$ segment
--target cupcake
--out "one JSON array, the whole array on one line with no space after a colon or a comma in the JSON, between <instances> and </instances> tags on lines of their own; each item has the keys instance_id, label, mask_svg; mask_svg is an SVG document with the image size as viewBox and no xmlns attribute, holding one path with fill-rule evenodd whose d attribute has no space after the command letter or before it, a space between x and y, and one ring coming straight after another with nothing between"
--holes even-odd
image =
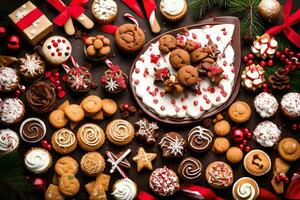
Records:
<instances>
[{"instance_id":1,"label":"cupcake","mask_svg":"<svg viewBox=\"0 0 300 200\"><path fill-rule=\"evenodd\" d=\"M91 176L96 176L100 174L104 170L105 166L105 161L101 154L97 152L88 152L90 153L86 153L81 159L80 164L81 169L86 175Z\"/></svg>"},{"instance_id":2,"label":"cupcake","mask_svg":"<svg viewBox=\"0 0 300 200\"><path fill-rule=\"evenodd\" d=\"M264 151L260 150L252 150L245 156L244 161L244 167L248 173L249 173L255 176L261 176L267 173L271 168L271 161L269 157Z\"/></svg>"},{"instance_id":3,"label":"cupcake","mask_svg":"<svg viewBox=\"0 0 300 200\"><path fill-rule=\"evenodd\" d=\"M290 92L283 96L280 103L282 113L286 116L292 119L295 119L300 117L300 93L292 92Z\"/></svg>"},{"instance_id":4,"label":"cupcake","mask_svg":"<svg viewBox=\"0 0 300 200\"><path fill-rule=\"evenodd\" d=\"M0 70L0 92L10 92L16 90L19 84L19 77L17 72L18 71L14 69L9 67L1 67Z\"/></svg>"},{"instance_id":5,"label":"cupcake","mask_svg":"<svg viewBox=\"0 0 300 200\"><path fill-rule=\"evenodd\" d=\"M20 63L18 70L20 74L24 79L26 81L33 81L37 80L42 77L45 71L45 63L37 53L33 53L35 54L25 54L25 57L19 59L19 65Z\"/></svg>"},{"instance_id":6,"label":"cupcake","mask_svg":"<svg viewBox=\"0 0 300 200\"><path fill-rule=\"evenodd\" d=\"M270 121L266 120L267 121L264 121L259 124L258 125L253 132L253 138L261 145L265 147L270 147L274 146L277 141L279 140L281 133L280 129L278 128L276 124Z\"/></svg>"},{"instance_id":7,"label":"cupcake","mask_svg":"<svg viewBox=\"0 0 300 200\"><path fill-rule=\"evenodd\" d=\"M25 142L32 143L36 143L43 139L46 133L46 127L45 123L41 120L37 118L29 118L25 120L24 120L21 125L19 129L19 132L21 137Z\"/></svg>"},{"instance_id":8,"label":"cupcake","mask_svg":"<svg viewBox=\"0 0 300 200\"><path fill-rule=\"evenodd\" d=\"M98 149L104 144L105 140L105 136L103 131L98 125L90 123L88 123L80 127L77 133L77 139L80 147L87 151L94 151Z\"/></svg>"},{"instance_id":9,"label":"cupcake","mask_svg":"<svg viewBox=\"0 0 300 200\"><path fill-rule=\"evenodd\" d=\"M100 24L109 24L113 22L116 19L117 15L118 9L117 3L113 0L94 0L93 4L92 5L92 13L96 19Z\"/></svg>"},{"instance_id":10,"label":"cupcake","mask_svg":"<svg viewBox=\"0 0 300 200\"><path fill-rule=\"evenodd\" d=\"M24 157L24 162L26 169L33 173L38 174L45 172L51 167L52 163L52 158L50 154L47 150L40 148L30 148L32 149L28 150Z\"/></svg>"},{"instance_id":11,"label":"cupcake","mask_svg":"<svg viewBox=\"0 0 300 200\"><path fill-rule=\"evenodd\" d=\"M168 20L172 22L176 22L182 19L183 19L187 12L187 4L186 0L161 0L160 3L160 10L163 16Z\"/></svg>"},{"instance_id":12,"label":"cupcake","mask_svg":"<svg viewBox=\"0 0 300 200\"><path fill-rule=\"evenodd\" d=\"M237 200L242 200L246 199L249 200L253 200L257 199L258 196L260 191L259 187L256 181L253 179L249 177L242 177L235 182L232 189L232 194L234 199Z\"/></svg>"},{"instance_id":13,"label":"cupcake","mask_svg":"<svg viewBox=\"0 0 300 200\"><path fill-rule=\"evenodd\" d=\"M117 200L133 200L136 198L137 194L137 185L132 180L128 178L124 178L119 180L114 183L113 188L112 196Z\"/></svg>"},{"instance_id":14,"label":"cupcake","mask_svg":"<svg viewBox=\"0 0 300 200\"><path fill-rule=\"evenodd\" d=\"M17 134L17 133L10 129L0 129L0 157L1 157L10 153L17 149L17 148L19 145L19 138Z\"/></svg>"},{"instance_id":15,"label":"cupcake","mask_svg":"<svg viewBox=\"0 0 300 200\"><path fill-rule=\"evenodd\" d=\"M213 187L219 189L223 189L228 187L232 185L233 181L233 172L231 168L227 163L220 161L216 161L209 164L209 165L206 169L205 175L208 183Z\"/></svg>"},{"instance_id":16,"label":"cupcake","mask_svg":"<svg viewBox=\"0 0 300 200\"><path fill-rule=\"evenodd\" d=\"M263 118L268 118L274 116L278 108L278 103L276 99L273 95L269 93L263 92L256 96L254 100L254 106L257 113Z\"/></svg>"},{"instance_id":17,"label":"cupcake","mask_svg":"<svg viewBox=\"0 0 300 200\"><path fill-rule=\"evenodd\" d=\"M7 98L2 101L0 99L0 123L7 125L12 125L16 124L21 121L23 117L25 112L25 108L24 104L20 99L16 98Z\"/></svg>"},{"instance_id":18,"label":"cupcake","mask_svg":"<svg viewBox=\"0 0 300 200\"><path fill-rule=\"evenodd\" d=\"M75 134L70 130L65 128L64 128L57 130L52 136L51 142L54 150L61 154L66 154L70 153L75 150L75 149L77 146L77 142Z\"/></svg>"},{"instance_id":19,"label":"cupcake","mask_svg":"<svg viewBox=\"0 0 300 200\"><path fill-rule=\"evenodd\" d=\"M50 84L40 81L42 82L37 82L31 85L27 91L26 94L26 98L29 106L34 112L41 113L46 113L51 111L54 107L56 100L56 94L54 89Z\"/></svg>"}]
</instances>

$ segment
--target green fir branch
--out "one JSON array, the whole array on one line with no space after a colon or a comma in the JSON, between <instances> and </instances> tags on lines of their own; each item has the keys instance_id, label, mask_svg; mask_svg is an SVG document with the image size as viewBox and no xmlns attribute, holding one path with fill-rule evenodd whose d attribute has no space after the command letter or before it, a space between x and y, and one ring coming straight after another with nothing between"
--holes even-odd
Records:
<instances>
[{"instance_id":1,"label":"green fir branch","mask_svg":"<svg viewBox=\"0 0 300 200\"><path fill-rule=\"evenodd\" d=\"M188 3L189 9L191 12L194 18L197 20L201 19L203 16L215 6L223 7L227 7L229 4L230 0L188 0Z\"/></svg>"}]
</instances>

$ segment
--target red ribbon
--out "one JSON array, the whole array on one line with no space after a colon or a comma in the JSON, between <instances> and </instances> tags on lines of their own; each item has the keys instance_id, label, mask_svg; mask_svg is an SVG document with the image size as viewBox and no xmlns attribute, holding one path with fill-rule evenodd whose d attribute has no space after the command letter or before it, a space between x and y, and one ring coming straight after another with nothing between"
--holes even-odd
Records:
<instances>
[{"instance_id":1,"label":"red ribbon","mask_svg":"<svg viewBox=\"0 0 300 200\"><path fill-rule=\"evenodd\" d=\"M139 16L142 18L144 18L143 14L139 6L139 5L136 0L122 0L122 2L128 6L130 8Z\"/></svg>"},{"instance_id":2,"label":"red ribbon","mask_svg":"<svg viewBox=\"0 0 300 200\"><path fill-rule=\"evenodd\" d=\"M266 33L269 33L270 35L274 35L282 31L289 40L299 48L300 48L300 35L291 28L291 26L299 22L300 20L300 9L299 9L294 13L291 16L290 13L292 8L293 2L293 0L287 0L283 7L283 23L277 26L275 26L269 29Z\"/></svg>"},{"instance_id":3,"label":"red ribbon","mask_svg":"<svg viewBox=\"0 0 300 200\"><path fill-rule=\"evenodd\" d=\"M256 199L261 200L280 200L280 198L271 192L266 189L262 188L260 188L260 192L258 198Z\"/></svg>"},{"instance_id":4,"label":"red ribbon","mask_svg":"<svg viewBox=\"0 0 300 200\"><path fill-rule=\"evenodd\" d=\"M99 28L100 31L106 33L113 35L114 35L116 30L117 30L119 26L115 25L108 24L106 25L101 25Z\"/></svg>"},{"instance_id":5,"label":"red ribbon","mask_svg":"<svg viewBox=\"0 0 300 200\"><path fill-rule=\"evenodd\" d=\"M285 194L285 198L289 199L294 200L300 199L300 169L298 169L298 172L294 173L294 174L289 185Z\"/></svg>"},{"instance_id":6,"label":"red ribbon","mask_svg":"<svg viewBox=\"0 0 300 200\"><path fill-rule=\"evenodd\" d=\"M89 0L72 0L68 7L60 0L47 0L48 4L49 3L59 11L60 11L60 14L52 21L59 26L61 26L65 24L70 17L77 18L83 13L85 12L85 9L83 7L87 4Z\"/></svg>"},{"instance_id":7,"label":"red ribbon","mask_svg":"<svg viewBox=\"0 0 300 200\"><path fill-rule=\"evenodd\" d=\"M33 10L17 22L16 24L20 30L21 28L22 32L24 30L28 27L39 18L44 14L37 8L36 8Z\"/></svg>"},{"instance_id":8,"label":"red ribbon","mask_svg":"<svg viewBox=\"0 0 300 200\"><path fill-rule=\"evenodd\" d=\"M150 19L151 13L154 12L152 11L156 9L156 4L154 0L143 0L144 7L146 12L147 18Z\"/></svg>"}]
</instances>

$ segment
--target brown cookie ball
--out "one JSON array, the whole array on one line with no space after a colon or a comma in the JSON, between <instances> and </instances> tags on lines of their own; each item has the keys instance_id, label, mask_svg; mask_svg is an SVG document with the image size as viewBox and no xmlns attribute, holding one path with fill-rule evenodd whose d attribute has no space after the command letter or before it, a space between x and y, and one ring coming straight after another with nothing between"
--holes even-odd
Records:
<instances>
[{"instance_id":1,"label":"brown cookie ball","mask_svg":"<svg viewBox=\"0 0 300 200\"><path fill-rule=\"evenodd\" d=\"M190 56L191 57L191 61L192 63L196 63L200 62L200 61L208 56L208 53L203 51L201 48L199 48L193 51L192 52Z\"/></svg>"},{"instance_id":2,"label":"brown cookie ball","mask_svg":"<svg viewBox=\"0 0 300 200\"><path fill-rule=\"evenodd\" d=\"M176 49L172 51L169 58L170 64L171 64L173 68L178 69L182 67L190 64L190 56L188 52L182 49Z\"/></svg>"},{"instance_id":3,"label":"brown cookie ball","mask_svg":"<svg viewBox=\"0 0 300 200\"><path fill-rule=\"evenodd\" d=\"M172 50L176 48L176 38L173 36L168 34L163 36L159 39L159 49L161 52L162 53L166 54L168 53Z\"/></svg>"},{"instance_id":4,"label":"brown cookie ball","mask_svg":"<svg viewBox=\"0 0 300 200\"><path fill-rule=\"evenodd\" d=\"M185 49L191 52L192 51L193 51L199 47L199 46L195 41L191 40L187 40L185 43Z\"/></svg>"},{"instance_id":5,"label":"brown cookie ball","mask_svg":"<svg viewBox=\"0 0 300 200\"><path fill-rule=\"evenodd\" d=\"M177 74L179 82L184 86L187 87L189 87L196 84L199 78L197 69L194 67L190 65L186 65L186 66L180 68Z\"/></svg>"}]
</instances>

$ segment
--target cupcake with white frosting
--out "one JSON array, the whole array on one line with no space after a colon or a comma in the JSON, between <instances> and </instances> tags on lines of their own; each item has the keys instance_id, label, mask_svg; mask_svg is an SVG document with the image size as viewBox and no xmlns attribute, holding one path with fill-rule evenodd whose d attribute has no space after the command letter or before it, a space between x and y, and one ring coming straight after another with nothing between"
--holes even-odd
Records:
<instances>
[{"instance_id":1,"label":"cupcake with white frosting","mask_svg":"<svg viewBox=\"0 0 300 200\"><path fill-rule=\"evenodd\" d=\"M113 22L116 18L117 16L118 8L117 3L113 0L94 0L93 4L92 5L92 12L97 21L101 24L109 24Z\"/></svg>"},{"instance_id":2,"label":"cupcake with white frosting","mask_svg":"<svg viewBox=\"0 0 300 200\"><path fill-rule=\"evenodd\" d=\"M234 199L237 200L256 200L259 194L259 189L258 185L254 179L247 177L243 177L236 181L232 189L232 194Z\"/></svg>"},{"instance_id":3,"label":"cupcake with white frosting","mask_svg":"<svg viewBox=\"0 0 300 200\"><path fill-rule=\"evenodd\" d=\"M1 157L10 153L17 149L17 148L19 145L19 138L17 134L17 133L10 129L1 129L0 132L0 157Z\"/></svg>"},{"instance_id":4,"label":"cupcake with white frosting","mask_svg":"<svg viewBox=\"0 0 300 200\"><path fill-rule=\"evenodd\" d=\"M182 19L183 19L187 12L187 4L186 0L161 0L160 3L160 10L163 16L168 20L172 22L176 22Z\"/></svg>"},{"instance_id":5,"label":"cupcake with white frosting","mask_svg":"<svg viewBox=\"0 0 300 200\"><path fill-rule=\"evenodd\" d=\"M136 183L134 183L131 179L127 178L123 179L121 179L115 182L114 186L113 184L113 189L112 196L117 200L132 200L136 198L137 194L137 187Z\"/></svg>"},{"instance_id":6,"label":"cupcake with white frosting","mask_svg":"<svg viewBox=\"0 0 300 200\"><path fill-rule=\"evenodd\" d=\"M24 157L24 162L26 169L33 173L38 174L45 172L51 167L52 163L52 158L50 154L47 150L40 148L30 148L32 149L28 150Z\"/></svg>"}]
</instances>

